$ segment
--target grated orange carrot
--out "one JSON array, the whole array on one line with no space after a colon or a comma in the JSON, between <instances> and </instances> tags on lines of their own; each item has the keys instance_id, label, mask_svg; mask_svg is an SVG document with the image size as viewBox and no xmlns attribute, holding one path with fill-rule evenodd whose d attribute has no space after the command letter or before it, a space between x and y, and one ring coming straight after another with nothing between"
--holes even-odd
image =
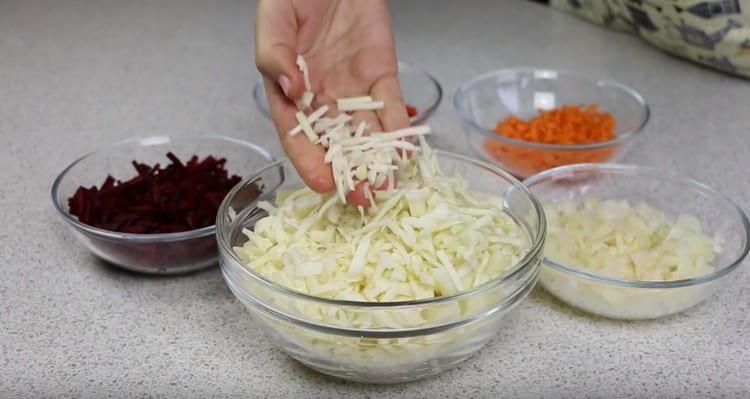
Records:
<instances>
[{"instance_id":1,"label":"grated orange carrot","mask_svg":"<svg viewBox=\"0 0 750 399\"><path fill-rule=\"evenodd\" d=\"M510 116L499 122L493 130L499 135L519 140L549 144L586 144L611 140L615 138L615 119L609 112L600 112L597 105L580 106L564 105L558 108L546 111L540 111L538 115L527 121L515 116ZM612 156L614 148L603 148L583 150L565 150L530 148L500 142L493 140L486 140L485 147L490 155L509 168L511 172L524 177L552 167L573 163L592 162L604 162Z\"/></svg>"}]
</instances>

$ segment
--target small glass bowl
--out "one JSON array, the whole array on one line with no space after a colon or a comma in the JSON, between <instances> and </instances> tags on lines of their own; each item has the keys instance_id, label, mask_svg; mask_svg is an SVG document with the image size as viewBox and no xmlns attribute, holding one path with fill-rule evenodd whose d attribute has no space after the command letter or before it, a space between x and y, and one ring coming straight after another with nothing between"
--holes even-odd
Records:
<instances>
[{"instance_id":1,"label":"small glass bowl","mask_svg":"<svg viewBox=\"0 0 750 399\"><path fill-rule=\"evenodd\" d=\"M417 114L409 119L412 125L421 124L431 116L440 104L443 92L440 84L437 79L426 71L399 61L398 66L399 70L398 75L403 97L406 104L415 107ZM255 84L253 90L253 96L257 107L266 118L270 119L270 111L266 97L263 79L259 78Z\"/></svg>"},{"instance_id":2,"label":"small glass bowl","mask_svg":"<svg viewBox=\"0 0 750 399\"><path fill-rule=\"evenodd\" d=\"M723 237L722 251L715 256L714 272L688 279L665 281L645 281L622 279L598 274L575 265L567 265L546 257L539 281L548 292L569 305L600 316L619 319L652 319L681 312L705 300L727 281L748 253L748 238L750 227L747 217L737 205L715 190L694 180L654 168L629 165L607 164L582 164L559 167L537 174L524 182L543 205L564 200L583 200L588 197L604 199L627 200L632 206L642 201L659 210L672 220L683 214L693 215L700 221L705 235Z\"/></svg>"},{"instance_id":3,"label":"small glass bowl","mask_svg":"<svg viewBox=\"0 0 750 399\"><path fill-rule=\"evenodd\" d=\"M222 203L217 219L217 234L222 272L230 289L247 308L268 336L293 358L318 371L348 380L372 383L391 383L409 381L433 375L456 365L480 349L506 322L505 315L528 295L537 281L546 229L544 216L538 203L516 179L492 165L457 155L435 151L442 169L447 175L462 174L471 187L495 195L528 236L530 245L527 253L518 263L503 274L475 288L455 295L422 300L378 303L336 300L311 296L279 285L245 266L232 249L247 241L242 229L253 229L255 223L267 213L256 206L260 200L273 201L276 190L301 187L303 183L288 159L281 160L267 167L232 190ZM402 320L401 328L357 328L340 322L334 323L320 315L336 315L349 318L365 317L371 320ZM264 194L250 202L245 195L246 184L258 181L264 186ZM425 321L414 321L414 312L425 317Z\"/></svg>"},{"instance_id":4,"label":"small glass bowl","mask_svg":"<svg viewBox=\"0 0 750 399\"><path fill-rule=\"evenodd\" d=\"M454 108L464 127L471 145L480 156L498 165L516 176L524 178L547 169L567 164L615 161L622 158L649 120L649 108L642 96L632 89L615 81L585 77L562 71L528 68L495 70L474 78L462 84L456 92L453 99ZM530 142L502 136L493 131L498 122L511 115L526 119L536 116L539 110L546 110L566 105L586 105L597 104L600 111L609 112L616 120L614 139L598 143L565 145Z\"/></svg>"},{"instance_id":5,"label":"small glass bowl","mask_svg":"<svg viewBox=\"0 0 750 399\"><path fill-rule=\"evenodd\" d=\"M220 136L191 137L187 138L157 136L128 140L83 156L64 169L54 181L51 192L53 204L74 234L94 255L108 262L132 271L153 274L174 274L197 270L216 264L217 254L214 225L185 232L159 234L138 234L114 232L86 225L70 214L67 202L79 186L99 186L108 175L124 180L136 175L131 162L135 160L149 164L168 162L166 154L171 151L181 159L187 159L194 154L202 158L209 155L227 159L227 168L231 174L245 175L275 161L269 152L252 143Z\"/></svg>"}]
</instances>

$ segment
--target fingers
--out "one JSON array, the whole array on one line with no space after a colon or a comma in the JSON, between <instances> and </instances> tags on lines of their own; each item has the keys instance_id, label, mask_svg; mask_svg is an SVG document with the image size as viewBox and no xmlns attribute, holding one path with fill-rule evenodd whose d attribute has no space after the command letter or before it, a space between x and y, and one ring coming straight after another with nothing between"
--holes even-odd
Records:
<instances>
[{"instance_id":1,"label":"fingers","mask_svg":"<svg viewBox=\"0 0 750 399\"><path fill-rule=\"evenodd\" d=\"M374 98L384 101L385 108L377 111L378 117L382 125L384 131L392 131L408 127L409 125L409 119L404 101L403 102L400 86L397 77L393 75L386 75L378 80L371 88L371 93Z\"/></svg>"},{"instance_id":2,"label":"fingers","mask_svg":"<svg viewBox=\"0 0 750 399\"><path fill-rule=\"evenodd\" d=\"M256 64L259 70L263 74L266 93L273 121L282 145L302 179L311 189L322 193L330 191L335 187L330 166L324 163L324 149L314 144L303 134L292 136L286 133L296 126L295 114L297 110L292 100L299 99L305 89L303 76L296 63L297 53L297 23L294 9L291 1L273 0L259 0L256 14Z\"/></svg>"},{"instance_id":3,"label":"fingers","mask_svg":"<svg viewBox=\"0 0 750 399\"><path fill-rule=\"evenodd\" d=\"M370 93L374 98L384 101L385 105L384 109L373 112L356 112L353 117L356 126L359 120L365 120L370 126L369 131L391 131L407 127L409 126L409 120L401 94L399 82L395 76L387 75L376 82L372 87ZM372 188L369 181L362 181L355 186L355 190L351 191L346 198L348 204L367 207L370 206L370 202L365 193L369 188L372 192ZM388 183L387 181L379 187L374 187L374 190L383 190L387 188ZM395 188L396 183L395 181L392 183Z\"/></svg>"},{"instance_id":4,"label":"fingers","mask_svg":"<svg viewBox=\"0 0 750 399\"><path fill-rule=\"evenodd\" d=\"M304 90L304 82L303 77L296 64L297 52L297 23L293 6L290 1L272 0L261 0L258 4L256 15L255 50L256 66L261 73L279 86L286 97L293 100L299 99Z\"/></svg>"},{"instance_id":5,"label":"fingers","mask_svg":"<svg viewBox=\"0 0 750 399\"><path fill-rule=\"evenodd\" d=\"M368 189L372 192L378 190L384 190L388 188L389 181L383 182L380 186L372 188L370 182L366 181L359 181L355 187L355 190L348 193L346 197L346 203L356 206L362 206L366 208L370 206L370 202L365 193ZM396 186L395 175L393 185Z\"/></svg>"},{"instance_id":6,"label":"fingers","mask_svg":"<svg viewBox=\"0 0 750 399\"><path fill-rule=\"evenodd\" d=\"M365 193L365 188L369 186L369 182L365 181L361 181L356 184L354 191L349 192L346 196L346 202L351 205L357 206L370 207L370 201L366 198Z\"/></svg>"},{"instance_id":7,"label":"fingers","mask_svg":"<svg viewBox=\"0 0 750 399\"><path fill-rule=\"evenodd\" d=\"M357 111L352 113L352 126L357 127L362 120L367 124L368 128L365 132L365 136L369 134L369 132L375 132L382 131L383 128L376 112L370 111Z\"/></svg>"},{"instance_id":8,"label":"fingers","mask_svg":"<svg viewBox=\"0 0 750 399\"><path fill-rule=\"evenodd\" d=\"M387 75L378 80L373 86L371 91L375 97L384 101L386 105L384 109L378 111L378 115L384 128L384 131L392 131L408 127L410 126L409 118L405 103L402 97L400 86L397 76L391 75ZM411 157L411 151L406 151L406 157ZM407 138L406 141L413 141L413 138ZM398 151L401 156L403 150L400 149Z\"/></svg>"},{"instance_id":9,"label":"fingers","mask_svg":"<svg viewBox=\"0 0 750 399\"><path fill-rule=\"evenodd\" d=\"M297 111L295 105L286 98L278 85L266 78L264 81L273 121L280 138L281 143L289 157L305 184L315 191L321 193L329 192L335 187L331 167L324 163L325 151L321 146L314 144L303 134L292 136L287 133L295 127L297 123L294 115Z\"/></svg>"},{"instance_id":10,"label":"fingers","mask_svg":"<svg viewBox=\"0 0 750 399\"><path fill-rule=\"evenodd\" d=\"M352 125L356 127L363 121L367 124L368 128L365 132L366 135L373 131L381 131L382 127L379 119L376 113L372 111L357 111L352 114ZM370 183L366 180L356 182L355 189L346 195L346 202L352 205L358 206L369 207L371 203L365 194L366 188L370 187Z\"/></svg>"}]
</instances>

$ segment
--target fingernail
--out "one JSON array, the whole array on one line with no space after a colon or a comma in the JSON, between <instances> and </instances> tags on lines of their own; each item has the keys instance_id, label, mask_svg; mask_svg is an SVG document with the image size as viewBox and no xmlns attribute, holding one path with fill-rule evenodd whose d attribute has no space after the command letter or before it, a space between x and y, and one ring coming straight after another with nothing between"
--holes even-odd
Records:
<instances>
[{"instance_id":1,"label":"fingernail","mask_svg":"<svg viewBox=\"0 0 750 399\"><path fill-rule=\"evenodd\" d=\"M285 96L288 96L289 86L290 86L290 82L289 78L284 75L280 75L278 79L278 83L280 86Z\"/></svg>"}]
</instances>

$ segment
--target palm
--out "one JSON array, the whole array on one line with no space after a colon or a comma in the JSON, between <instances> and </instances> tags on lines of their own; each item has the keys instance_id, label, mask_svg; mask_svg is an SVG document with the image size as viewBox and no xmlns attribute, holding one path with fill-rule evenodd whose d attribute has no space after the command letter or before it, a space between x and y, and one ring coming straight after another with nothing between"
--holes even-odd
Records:
<instances>
[{"instance_id":1,"label":"palm","mask_svg":"<svg viewBox=\"0 0 750 399\"><path fill-rule=\"evenodd\" d=\"M312 90L315 94L314 107L324 104L332 105L336 98L369 95L385 102L385 109L377 111L354 112L354 119L367 121L371 131L393 130L409 126L397 78L397 65L386 0L260 0L256 22L256 63L265 76L266 92L275 126L285 150L305 182L316 191L326 192L334 187L330 166L325 164L323 148L312 144L304 135L291 136L286 133L296 125L295 114L297 110L292 99L298 99L304 89L301 74L294 63L297 54L302 54L309 68ZM365 202L359 189L352 203ZM286 93L280 88L282 77L287 79Z\"/></svg>"},{"instance_id":2,"label":"palm","mask_svg":"<svg viewBox=\"0 0 750 399\"><path fill-rule=\"evenodd\" d=\"M341 2L336 7L326 8L330 1L320 0L318 1L299 1L296 8L302 23L298 32L298 50L306 59L310 72L313 89L320 103L329 103L338 98L356 95L372 94L377 97L383 83L397 78L397 65L390 30L382 28L389 26L388 15L378 2L364 1L369 7L351 7L351 2ZM382 93L391 97L400 93Z\"/></svg>"}]
</instances>

